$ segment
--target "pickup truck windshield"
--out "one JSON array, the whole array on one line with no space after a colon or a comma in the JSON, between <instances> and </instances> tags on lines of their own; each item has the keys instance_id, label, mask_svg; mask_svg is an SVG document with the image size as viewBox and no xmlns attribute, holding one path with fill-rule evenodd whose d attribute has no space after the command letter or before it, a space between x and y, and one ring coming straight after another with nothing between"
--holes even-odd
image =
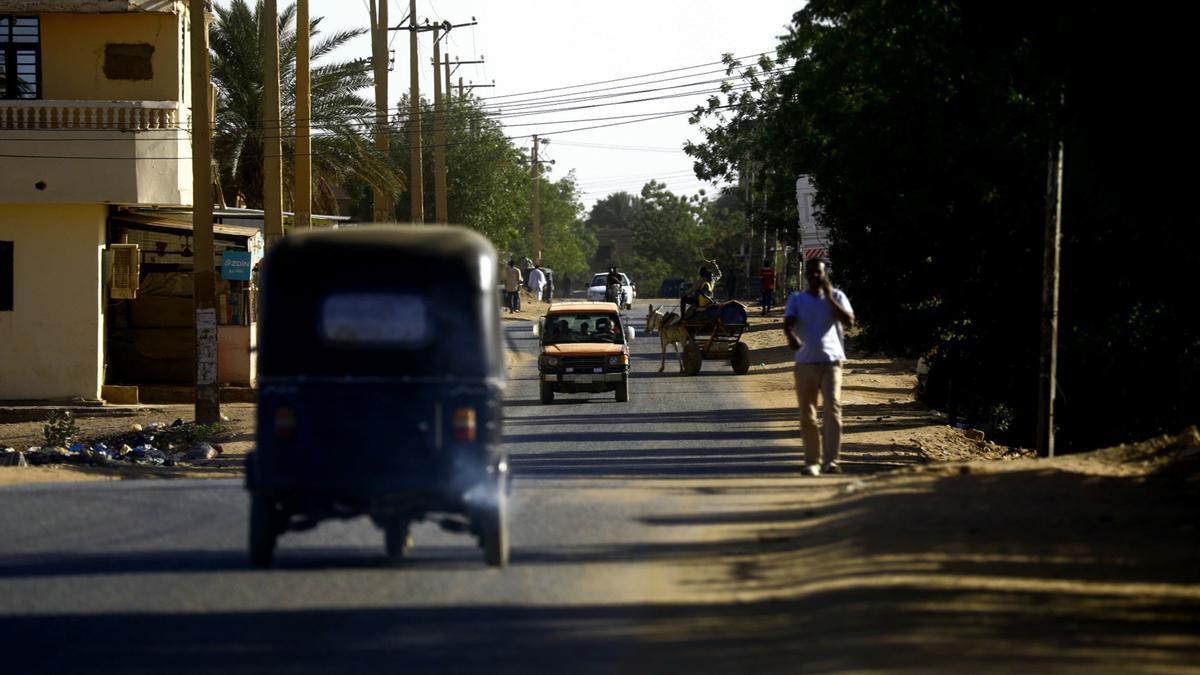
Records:
<instances>
[{"instance_id":1,"label":"pickup truck windshield","mask_svg":"<svg viewBox=\"0 0 1200 675\"><path fill-rule=\"evenodd\" d=\"M546 316L543 343L548 344L581 343L601 343L624 344L623 328L618 314L612 313L577 313L567 314L563 313Z\"/></svg>"}]
</instances>

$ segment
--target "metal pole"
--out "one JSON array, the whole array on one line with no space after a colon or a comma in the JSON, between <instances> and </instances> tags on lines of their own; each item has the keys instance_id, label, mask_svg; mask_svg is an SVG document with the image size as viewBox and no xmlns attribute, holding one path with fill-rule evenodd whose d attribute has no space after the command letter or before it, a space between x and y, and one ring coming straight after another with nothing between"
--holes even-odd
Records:
<instances>
[{"instance_id":1,"label":"metal pole","mask_svg":"<svg viewBox=\"0 0 1200 675\"><path fill-rule=\"evenodd\" d=\"M390 146L390 138L388 134L388 64L387 42L388 0L383 0L376 5L376 0L370 0L369 9L371 15L372 65L375 93L374 139L376 148L383 155L387 156ZM373 221L378 222L393 222L395 219L393 202L382 188L375 187L373 191Z\"/></svg>"},{"instance_id":2,"label":"metal pole","mask_svg":"<svg viewBox=\"0 0 1200 675\"><path fill-rule=\"evenodd\" d=\"M210 167L212 159L211 124L208 113L210 90L210 70L208 44L208 19L205 9L206 0L189 0L191 63L193 208L194 261L193 280L196 355L195 420L202 424L213 424L220 420L220 396L218 378L218 354L215 292L212 189Z\"/></svg>"},{"instance_id":3,"label":"metal pole","mask_svg":"<svg viewBox=\"0 0 1200 675\"><path fill-rule=\"evenodd\" d=\"M410 162L409 190L410 198L410 218L413 223L424 223L422 150L421 127L421 107L420 103L418 38L416 0L410 0L410 121L409 128Z\"/></svg>"},{"instance_id":4,"label":"metal pole","mask_svg":"<svg viewBox=\"0 0 1200 675\"><path fill-rule=\"evenodd\" d=\"M295 227L307 229L311 227L311 140L310 136L311 100L310 70L309 19L309 0L297 0L295 125L296 129L294 190L293 206Z\"/></svg>"},{"instance_id":5,"label":"metal pole","mask_svg":"<svg viewBox=\"0 0 1200 675\"><path fill-rule=\"evenodd\" d=\"M540 219L540 165L538 159L539 138L535 134L532 139L533 143L531 168L532 176L532 241L534 254L533 258L535 262L540 264L542 247Z\"/></svg>"},{"instance_id":6,"label":"metal pole","mask_svg":"<svg viewBox=\"0 0 1200 675\"><path fill-rule=\"evenodd\" d=\"M433 33L434 40L433 51L434 113L434 155L435 221L443 224L448 223L448 204L446 192L447 187L445 141L445 104L442 85L442 69L440 49L441 30L435 26Z\"/></svg>"},{"instance_id":7,"label":"metal pole","mask_svg":"<svg viewBox=\"0 0 1200 675\"><path fill-rule=\"evenodd\" d=\"M283 236L282 205L282 163L279 64L279 41L277 0L265 0L262 17L263 45L264 100L262 122L264 185L263 189L264 229L265 242L268 248Z\"/></svg>"},{"instance_id":8,"label":"metal pole","mask_svg":"<svg viewBox=\"0 0 1200 675\"><path fill-rule=\"evenodd\" d=\"M1064 149L1061 132L1056 126L1049 148L1045 220L1042 319L1037 437L1037 450L1040 457L1054 457L1056 378L1058 339L1058 312L1061 235L1061 208Z\"/></svg>"}]
</instances>

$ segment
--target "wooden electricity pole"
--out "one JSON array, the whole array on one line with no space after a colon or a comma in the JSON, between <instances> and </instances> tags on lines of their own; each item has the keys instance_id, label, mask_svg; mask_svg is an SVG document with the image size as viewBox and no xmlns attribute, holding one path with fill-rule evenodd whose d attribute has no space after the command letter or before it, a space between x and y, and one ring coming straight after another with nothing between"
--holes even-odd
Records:
<instances>
[{"instance_id":1,"label":"wooden electricity pole","mask_svg":"<svg viewBox=\"0 0 1200 675\"><path fill-rule=\"evenodd\" d=\"M263 163L264 184L263 188L264 232L265 244L269 248L283 236L282 207L282 163L279 64L279 41L277 0L265 0L261 24L263 39L264 100L262 117Z\"/></svg>"},{"instance_id":2,"label":"wooden electricity pole","mask_svg":"<svg viewBox=\"0 0 1200 675\"><path fill-rule=\"evenodd\" d=\"M410 116L409 129L410 163L409 189L410 201L410 220L414 223L424 223L421 117L419 78L418 28L417 23L416 0L410 0L409 28L410 32Z\"/></svg>"},{"instance_id":3,"label":"wooden electricity pole","mask_svg":"<svg viewBox=\"0 0 1200 675\"><path fill-rule=\"evenodd\" d=\"M297 0L295 128L296 127L294 192L293 205L295 227L306 229L311 228L311 140L310 136L311 122L310 52L309 37L309 0Z\"/></svg>"},{"instance_id":4,"label":"wooden electricity pole","mask_svg":"<svg viewBox=\"0 0 1200 675\"><path fill-rule=\"evenodd\" d=\"M532 138L533 145L531 158L532 186L532 229L533 257L534 262L540 264L542 247L540 219L540 167L538 156L539 137L535 134Z\"/></svg>"},{"instance_id":5,"label":"wooden electricity pole","mask_svg":"<svg viewBox=\"0 0 1200 675\"><path fill-rule=\"evenodd\" d=\"M1061 130L1056 126L1049 146L1045 219L1041 346L1039 369L1039 392L1037 438L1037 450L1040 457L1054 457L1055 448L1055 411L1058 332L1059 282L1061 240L1061 209L1063 162L1064 150Z\"/></svg>"},{"instance_id":6,"label":"wooden electricity pole","mask_svg":"<svg viewBox=\"0 0 1200 675\"><path fill-rule=\"evenodd\" d=\"M441 55L440 50L441 27L434 26L433 37L434 128L435 222L444 224L448 223L448 209L445 134L445 102L443 96Z\"/></svg>"},{"instance_id":7,"label":"wooden electricity pole","mask_svg":"<svg viewBox=\"0 0 1200 675\"><path fill-rule=\"evenodd\" d=\"M369 9L371 16L372 65L375 93L374 141L377 149L383 155L387 156L390 146L388 131L388 73L389 57L387 47L388 21L388 0L381 0L377 5L376 0L370 0ZM394 209L390 198L382 188L375 187L373 191L373 221L378 222L394 222Z\"/></svg>"},{"instance_id":8,"label":"wooden electricity pole","mask_svg":"<svg viewBox=\"0 0 1200 675\"><path fill-rule=\"evenodd\" d=\"M210 73L208 42L208 17L205 10L206 0L190 0L191 60L193 212L194 258L193 281L196 355L195 420L201 424L214 424L220 420L220 396L218 378L218 354L215 292L212 187L210 170L212 154L211 121L209 117Z\"/></svg>"}]
</instances>

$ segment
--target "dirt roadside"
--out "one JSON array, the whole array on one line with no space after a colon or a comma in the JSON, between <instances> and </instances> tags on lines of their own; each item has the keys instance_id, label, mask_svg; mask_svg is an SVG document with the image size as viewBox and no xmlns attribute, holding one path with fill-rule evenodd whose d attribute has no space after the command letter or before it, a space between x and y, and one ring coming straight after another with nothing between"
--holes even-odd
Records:
<instances>
[{"instance_id":1,"label":"dirt roadside","mask_svg":"<svg viewBox=\"0 0 1200 675\"><path fill-rule=\"evenodd\" d=\"M1200 485L1200 435L1195 428L1139 443L1046 460L970 438L913 402L914 363L858 356L847 364L843 390L846 475L800 479L768 496L746 490L744 511L681 514L679 524L721 529L731 545L706 582L710 589L736 590L746 613L744 629L788 653L800 639L806 670L831 671L874 669L944 670L950 666L1009 673L1015 666L1041 672L1192 672L1200 658ZM779 315L755 319L746 340L754 350L751 374L738 380L755 407L795 410L790 354L784 344ZM798 422L793 418L779 423L794 430L800 453Z\"/></svg>"}]
</instances>

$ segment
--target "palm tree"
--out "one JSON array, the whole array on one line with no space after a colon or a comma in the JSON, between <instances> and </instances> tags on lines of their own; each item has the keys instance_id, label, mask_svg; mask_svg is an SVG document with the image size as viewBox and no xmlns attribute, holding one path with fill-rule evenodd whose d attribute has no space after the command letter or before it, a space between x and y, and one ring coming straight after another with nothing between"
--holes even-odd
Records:
<instances>
[{"instance_id":1,"label":"palm tree","mask_svg":"<svg viewBox=\"0 0 1200 675\"><path fill-rule=\"evenodd\" d=\"M374 105L357 93L373 85L369 64L364 61L337 62L317 65L318 61L348 41L364 33L366 29L342 30L318 40L320 16L310 21L312 76L312 159L314 209L336 214L335 188L355 176L394 195L403 188L403 180L376 149L368 137L374 117ZM212 79L217 89L217 107L214 146L222 186L231 202L234 194L241 194L249 207L262 207L262 139L260 135L264 78L261 41L262 1L258 0L252 11L246 0L232 0L227 7L215 6L216 19L210 31ZM284 204L291 204L294 146L295 76L296 34L294 29L295 4L285 7L276 21L280 37L281 122L284 152Z\"/></svg>"}]
</instances>

